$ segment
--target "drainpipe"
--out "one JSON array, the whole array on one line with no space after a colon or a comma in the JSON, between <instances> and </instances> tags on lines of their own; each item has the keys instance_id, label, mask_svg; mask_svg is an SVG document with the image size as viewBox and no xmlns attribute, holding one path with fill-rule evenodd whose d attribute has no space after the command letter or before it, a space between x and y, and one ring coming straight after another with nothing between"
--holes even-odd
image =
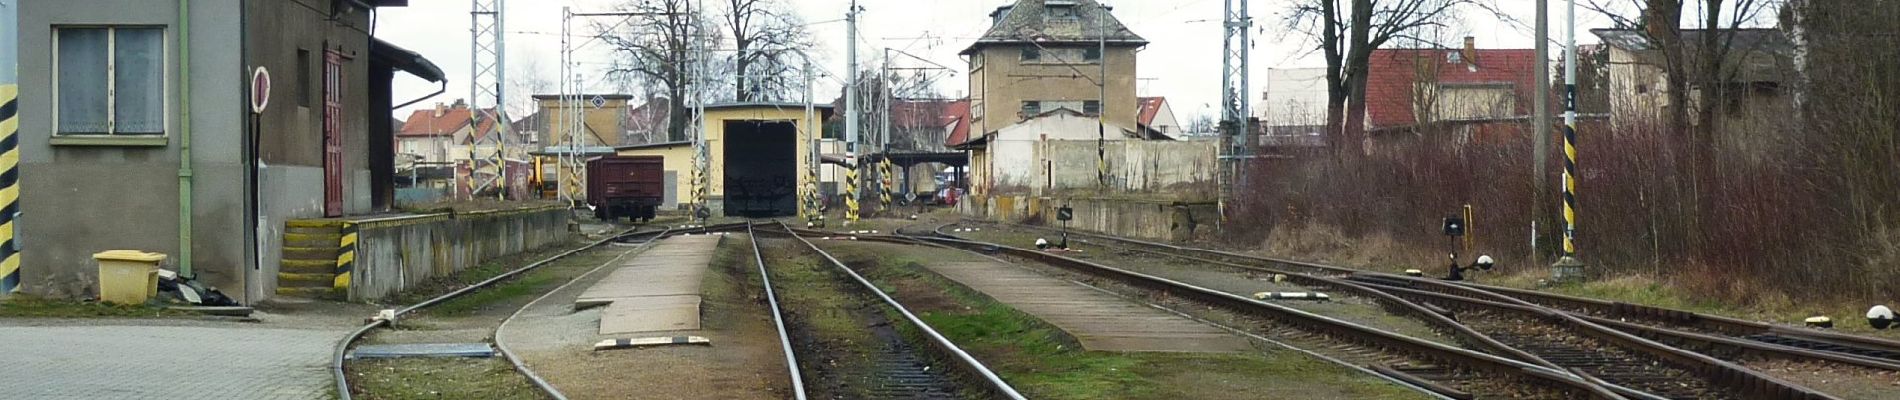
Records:
<instances>
[{"instance_id":1,"label":"drainpipe","mask_svg":"<svg viewBox=\"0 0 1900 400\"><path fill-rule=\"evenodd\" d=\"M179 152L180 165L178 170L179 184L179 239L178 264L180 276L190 278L195 277L191 265L192 259L193 183L191 139L191 62L189 0L179 0L179 34L181 113L179 140L180 145Z\"/></svg>"}]
</instances>

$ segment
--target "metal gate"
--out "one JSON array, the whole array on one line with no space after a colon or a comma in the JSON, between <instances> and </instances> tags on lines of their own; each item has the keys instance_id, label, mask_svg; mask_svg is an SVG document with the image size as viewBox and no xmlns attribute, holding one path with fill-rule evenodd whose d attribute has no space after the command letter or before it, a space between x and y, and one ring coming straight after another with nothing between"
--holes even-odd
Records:
<instances>
[{"instance_id":1,"label":"metal gate","mask_svg":"<svg viewBox=\"0 0 1900 400\"><path fill-rule=\"evenodd\" d=\"M326 217L340 217L343 213L343 178L344 174L343 151L343 64L346 56L334 51L326 51L324 75L325 95L323 118L324 150L324 209Z\"/></svg>"}]
</instances>

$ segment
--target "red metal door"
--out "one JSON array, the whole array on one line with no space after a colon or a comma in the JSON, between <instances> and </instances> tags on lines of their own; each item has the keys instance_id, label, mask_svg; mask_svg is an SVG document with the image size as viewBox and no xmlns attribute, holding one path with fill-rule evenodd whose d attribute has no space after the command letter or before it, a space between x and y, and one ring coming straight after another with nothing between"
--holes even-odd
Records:
<instances>
[{"instance_id":1,"label":"red metal door","mask_svg":"<svg viewBox=\"0 0 1900 400\"><path fill-rule=\"evenodd\" d=\"M333 51L326 51L324 75L325 95L323 116L324 154L324 214L329 217L340 217L343 213L343 178L344 174L343 151L343 75L343 63L346 56Z\"/></svg>"}]
</instances>

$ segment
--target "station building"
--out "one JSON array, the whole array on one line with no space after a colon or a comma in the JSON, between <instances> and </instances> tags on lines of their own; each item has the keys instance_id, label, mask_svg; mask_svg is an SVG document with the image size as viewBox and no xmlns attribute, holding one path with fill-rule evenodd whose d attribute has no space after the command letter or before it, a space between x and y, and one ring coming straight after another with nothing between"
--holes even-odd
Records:
<instances>
[{"instance_id":1,"label":"station building","mask_svg":"<svg viewBox=\"0 0 1900 400\"><path fill-rule=\"evenodd\" d=\"M167 267L186 272L245 304L277 294L286 220L386 213L393 205L394 133L391 84L399 72L442 83L442 71L416 54L370 37L373 9L407 5L407 0L300 1L188 0L25 0L17 2L19 67L17 155L20 183L12 249L20 249L1 274L25 293L62 298L90 298L98 278L93 254L106 250L133 249L166 253L171 257ZM251 80L258 69L268 70L272 83L264 110L253 111Z\"/></svg>"}]
</instances>

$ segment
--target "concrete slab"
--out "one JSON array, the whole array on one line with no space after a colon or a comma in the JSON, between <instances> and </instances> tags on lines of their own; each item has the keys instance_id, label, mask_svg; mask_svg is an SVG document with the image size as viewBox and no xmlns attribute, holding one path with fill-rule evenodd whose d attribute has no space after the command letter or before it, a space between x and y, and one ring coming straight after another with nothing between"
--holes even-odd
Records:
<instances>
[{"instance_id":1,"label":"concrete slab","mask_svg":"<svg viewBox=\"0 0 1900 400\"><path fill-rule=\"evenodd\" d=\"M683 296L649 297L612 302L602 313L599 333L605 335L644 332L695 330L700 329L700 296Z\"/></svg>"},{"instance_id":2,"label":"concrete slab","mask_svg":"<svg viewBox=\"0 0 1900 400\"><path fill-rule=\"evenodd\" d=\"M574 308L582 308L605 305L606 309L600 312L599 335L700 329L701 285L721 236L684 236L665 239L636 257L622 261L606 276L591 285L575 298Z\"/></svg>"},{"instance_id":3,"label":"concrete slab","mask_svg":"<svg viewBox=\"0 0 1900 400\"><path fill-rule=\"evenodd\" d=\"M1216 327L1104 293L1069 281L1040 274L1024 268L995 262L933 262L924 267L1061 328L1077 338L1086 350L1138 352L1245 352L1254 349L1247 340Z\"/></svg>"},{"instance_id":4,"label":"concrete slab","mask_svg":"<svg viewBox=\"0 0 1900 400\"><path fill-rule=\"evenodd\" d=\"M351 358L393 358L416 357L472 357L481 358L492 357L496 352L488 343L433 343L431 344L412 344L368 345L360 346L349 354Z\"/></svg>"}]
</instances>

